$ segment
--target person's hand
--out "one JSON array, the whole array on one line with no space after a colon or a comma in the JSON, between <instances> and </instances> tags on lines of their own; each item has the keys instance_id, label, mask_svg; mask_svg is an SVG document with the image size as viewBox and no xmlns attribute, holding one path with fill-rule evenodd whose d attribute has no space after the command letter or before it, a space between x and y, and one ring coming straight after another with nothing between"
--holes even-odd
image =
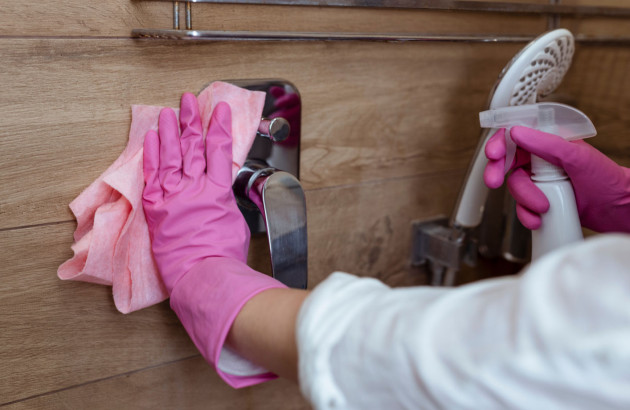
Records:
<instances>
[{"instance_id":1,"label":"person's hand","mask_svg":"<svg viewBox=\"0 0 630 410\"><path fill-rule=\"evenodd\" d=\"M549 209L549 201L530 179L529 160L530 154L536 155L549 162L564 169L574 188L579 215L583 226L598 232L630 232L630 169L620 166L593 147L584 141L569 142L558 136L525 127L517 126L510 129L511 136L518 148L514 161L510 167L512 171L507 180L508 189L517 202L517 214L523 225L529 229L538 229L541 224L540 215ZM505 130L501 129L490 138L484 150L489 161L484 174L485 184L491 188L497 188L503 183L505 164Z\"/></svg>"},{"instance_id":2,"label":"person's hand","mask_svg":"<svg viewBox=\"0 0 630 410\"><path fill-rule=\"evenodd\" d=\"M170 294L180 278L203 259L211 257L224 257L246 262L249 239L249 230L238 208L231 188L232 162L231 111L227 103L219 103L212 114L204 153L204 141L197 101L192 93L182 95L179 125L175 112L169 108L162 109L159 118L159 135L154 131L149 131L145 138L144 149L144 168L146 185L143 196L143 204L152 242L153 255L164 282Z\"/></svg>"},{"instance_id":3,"label":"person's hand","mask_svg":"<svg viewBox=\"0 0 630 410\"><path fill-rule=\"evenodd\" d=\"M272 375L228 351L222 353L226 337L234 320L246 302L255 295L267 289L286 287L278 281L249 268L246 263L249 240L249 230L237 206L231 187L232 163L232 119L230 106L225 103L217 104L212 115L204 147L204 141L197 99L192 93L182 95L179 123L173 109L163 109L159 116L158 133L150 130L144 138L144 175L146 185L143 194L143 205L152 243L153 255L159 271L171 298L171 305L197 347L208 361L216 366L218 373L233 387L242 387L269 379Z\"/></svg>"}]
</instances>

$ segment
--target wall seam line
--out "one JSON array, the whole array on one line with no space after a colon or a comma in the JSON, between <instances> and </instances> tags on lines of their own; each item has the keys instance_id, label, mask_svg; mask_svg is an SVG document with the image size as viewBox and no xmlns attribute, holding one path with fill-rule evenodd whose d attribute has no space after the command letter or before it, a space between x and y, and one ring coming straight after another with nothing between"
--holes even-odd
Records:
<instances>
[{"instance_id":1,"label":"wall seam line","mask_svg":"<svg viewBox=\"0 0 630 410\"><path fill-rule=\"evenodd\" d=\"M136 373L161 367L193 359L202 356L199 354L190 356L167 362L157 364L143 368L109 376L102 378L96 379L70 386L46 392L33 395L28 397L15 400L6 403L0 404L0 407L4 407L10 405L57 393L78 388L97 383L131 375Z\"/></svg>"}]
</instances>

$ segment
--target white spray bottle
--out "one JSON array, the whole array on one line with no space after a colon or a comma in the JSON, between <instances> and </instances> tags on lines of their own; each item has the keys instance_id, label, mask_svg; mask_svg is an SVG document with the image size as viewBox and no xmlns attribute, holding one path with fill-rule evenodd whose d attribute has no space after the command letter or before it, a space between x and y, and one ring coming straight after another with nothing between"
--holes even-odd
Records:
<instances>
[{"instance_id":1,"label":"white spray bottle","mask_svg":"<svg viewBox=\"0 0 630 410\"><path fill-rule=\"evenodd\" d=\"M536 260L545 254L564 245L583 239L573 188L564 170L532 154L531 159L532 180L548 199L550 204L549 211L542 215L542 224L539 229L532 231L532 260ZM517 147L509 135L509 128L517 125L524 126L560 136L569 141L587 138L596 135L595 127L587 116L575 108L563 104L543 102L535 104L507 107L480 112L481 128L506 128L506 172L513 161Z\"/></svg>"}]
</instances>

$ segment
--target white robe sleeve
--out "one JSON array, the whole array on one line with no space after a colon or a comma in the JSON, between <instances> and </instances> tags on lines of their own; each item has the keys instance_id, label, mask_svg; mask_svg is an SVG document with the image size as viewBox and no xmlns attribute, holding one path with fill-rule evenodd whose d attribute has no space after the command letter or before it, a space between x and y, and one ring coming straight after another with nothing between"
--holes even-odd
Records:
<instances>
[{"instance_id":1,"label":"white robe sleeve","mask_svg":"<svg viewBox=\"0 0 630 410\"><path fill-rule=\"evenodd\" d=\"M300 383L302 391L316 409L558 409L630 409L630 235L604 235L551 254L530 266L521 275L487 280L456 288L413 287L392 289L376 280L336 272L319 285L307 299L300 312L297 325Z\"/></svg>"}]
</instances>

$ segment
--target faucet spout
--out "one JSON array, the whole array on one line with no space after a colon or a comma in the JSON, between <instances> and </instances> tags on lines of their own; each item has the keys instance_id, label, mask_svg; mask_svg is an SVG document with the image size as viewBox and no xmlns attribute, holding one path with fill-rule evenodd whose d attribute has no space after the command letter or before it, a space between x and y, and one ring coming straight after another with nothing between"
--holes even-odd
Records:
<instances>
[{"instance_id":1,"label":"faucet spout","mask_svg":"<svg viewBox=\"0 0 630 410\"><path fill-rule=\"evenodd\" d=\"M249 199L258 209L262 215L269 243L273 277L290 287L294 288L307 289L307 238L306 205L305 196L300 183L292 174L272 168L254 161L248 161L238 174L235 186L237 196Z\"/></svg>"}]
</instances>

